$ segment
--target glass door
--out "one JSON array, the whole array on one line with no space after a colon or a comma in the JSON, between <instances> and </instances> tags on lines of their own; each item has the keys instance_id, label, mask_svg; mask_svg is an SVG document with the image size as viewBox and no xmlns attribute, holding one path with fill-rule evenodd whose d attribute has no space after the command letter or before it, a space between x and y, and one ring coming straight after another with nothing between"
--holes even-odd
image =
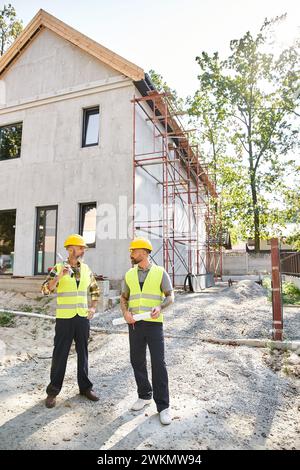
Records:
<instances>
[{"instance_id":1,"label":"glass door","mask_svg":"<svg viewBox=\"0 0 300 470\"><path fill-rule=\"evenodd\" d=\"M16 214L16 210L6 210L4 211L0 211L0 274L12 274L13 272L14 252L15 232Z\"/></svg>"},{"instance_id":2,"label":"glass door","mask_svg":"<svg viewBox=\"0 0 300 470\"><path fill-rule=\"evenodd\" d=\"M41 207L37 208L37 218L36 237L35 260L35 274L47 274L50 268L54 266L56 262L57 225L57 206L49 206L47 207Z\"/></svg>"}]
</instances>

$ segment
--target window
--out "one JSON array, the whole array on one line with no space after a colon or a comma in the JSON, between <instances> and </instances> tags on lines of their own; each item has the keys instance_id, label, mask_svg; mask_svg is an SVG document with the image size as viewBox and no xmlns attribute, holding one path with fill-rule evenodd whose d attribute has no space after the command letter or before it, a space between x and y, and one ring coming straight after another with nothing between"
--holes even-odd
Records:
<instances>
[{"instance_id":1,"label":"window","mask_svg":"<svg viewBox=\"0 0 300 470\"><path fill-rule=\"evenodd\" d=\"M83 126L82 143L82 147L85 147L97 145L99 140L99 106L97 107L91 108L83 110Z\"/></svg>"},{"instance_id":2,"label":"window","mask_svg":"<svg viewBox=\"0 0 300 470\"><path fill-rule=\"evenodd\" d=\"M16 210L8 210L6 211L0 211L0 274L12 274L13 270L14 254L15 230L16 216Z\"/></svg>"},{"instance_id":3,"label":"window","mask_svg":"<svg viewBox=\"0 0 300 470\"><path fill-rule=\"evenodd\" d=\"M37 208L37 217L36 238L35 261L35 274L47 274L49 268L52 268L56 262L56 250L57 228L57 206L51 206L47 207L43 207Z\"/></svg>"},{"instance_id":4,"label":"window","mask_svg":"<svg viewBox=\"0 0 300 470\"><path fill-rule=\"evenodd\" d=\"M20 157L21 148L22 130L22 123L17 123L4 126L0 127L0 160L6 160Z\"/></svg>"},{"instance_id":5,"label":"window","mask_svg":"<svg viewBox=\"0 0 300 470\"><path fill-rule=\"evenodd\" d=\"M79 234L83 236L85 240L88 247L93 248L96 246L96 203L87 203L83 204L80 204L79 232Z\"/></svg>"}]
</instances>

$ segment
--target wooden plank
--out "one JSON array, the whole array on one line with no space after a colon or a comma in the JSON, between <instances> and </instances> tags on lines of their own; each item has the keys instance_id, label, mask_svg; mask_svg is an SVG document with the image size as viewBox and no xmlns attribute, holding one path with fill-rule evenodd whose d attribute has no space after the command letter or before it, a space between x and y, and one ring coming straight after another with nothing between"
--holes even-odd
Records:
<instances>
[{"instance_id":1,"label":"wooden plank","mask_svg":"<svg viewBox=\"0 0 300 470\"><path fill-rule=\"evenodd\" d=\"M271 251L272 273L272 299L273 321L273 338L276 342L277 340L282 341L283 329L282 306L281 280L280 267L280 260L279 243L278 238L271 238Z\"/></svg>"},{"instance_id":2,"label":"wooden plank","mask_svg":"<svg viewBox=\"0 0 300 470\"><path fill-rule=\"evenodd\" d=\"M37 30L40 25L38 18L33 22L31 22L28 26L14 42L12 45L0 59L0 75L7 65L12 61L15 56L19 54L19 53L22 48L30 38Z\"/></svg>"}]
</instances>

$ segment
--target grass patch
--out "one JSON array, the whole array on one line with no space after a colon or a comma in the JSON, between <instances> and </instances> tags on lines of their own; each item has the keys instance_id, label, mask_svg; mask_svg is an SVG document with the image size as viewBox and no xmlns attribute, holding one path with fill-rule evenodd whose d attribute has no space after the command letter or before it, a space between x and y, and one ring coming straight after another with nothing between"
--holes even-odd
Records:
<instances>
[{"instance_id":1,"label":"grass patch","mask_svg":"<svg viewBox=\"0 0 300 470\"><path fill-rule=\"evenodd\" d=\"M282 287L283 299L283 303L286 304L300 305L300 289L296 287L293 283L289 282L285 282Z\"/></svg>"},{"instance_id":2,"label":"grass patch","mask_svg":"<svg viewBox=\"0 0 300 470\"><path fill-rule=\"evenodd\" d=\"M19 310L23 312L33 312L33 310L32 306L24 304L19 306Z\"/></svg>"},{"instance_id":3,"label":"grass patch","mask_svg":"<svg viewBox=\"0 0 300 470\"><path fill-rule=\"evenodd\" d=\"M44 314L48 312L48 311L47 307L36 307L34 311L36 312L34 313Z\"/></svg>"},{"instance_id":4,"label":"grass patch","mask_svg":"<svg viewBox=\"0 0 300 470\"><path fill-rule=\"evenodd\" d=\"M2 313L0 313L0 326L3 327L10 327L14 326L15 323L14 316L12 313L8 312Z\"/></svg>"},{"instance_id":5,"label":"grass patch","mask_svg":"<svg viewBox=\"0 0 300 470\"><path fill-rule=\"evenodd\" d=\"M19 310L23 312L30 313L36 313L40 314L47 313L48 309L47 306L38 306L34 307L29 305L23 304L24 305L20 305L18 309Z\"/></svg>"},{"instance_id":6,"label":"grass patch","mask_svg":"<svg viewBox=\"0 0 300 470\"><path fill-rule=\"evenodd\" d=\"M293 283L289 282L283 282L282 285L282 294L283 304L300 305L300 289L296 287ZM271 285L271 279L269 278L264 278L263 283L263 287L267 289L268 291L268 300L270 301L272 300Z\"/></svg>"}]
</instances>

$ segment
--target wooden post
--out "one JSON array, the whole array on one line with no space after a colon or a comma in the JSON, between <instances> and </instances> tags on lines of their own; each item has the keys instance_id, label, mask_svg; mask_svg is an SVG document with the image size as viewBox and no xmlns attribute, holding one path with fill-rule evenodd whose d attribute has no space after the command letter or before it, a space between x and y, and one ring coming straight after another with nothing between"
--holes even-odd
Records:
<instances>
[{"instance_id":1,"label":"wooden post","mask_svg":"<svg viewBox=\"0 0 300 470\"><path fill-rule=\"evenodd\" d=\"M272 275L272 300L273 322L273 340L282 341L283 328L282 307L281 279L280 268L280 258L279 245L278 238L271 238L271 253Z\"/></svg>"}]
</instances>

